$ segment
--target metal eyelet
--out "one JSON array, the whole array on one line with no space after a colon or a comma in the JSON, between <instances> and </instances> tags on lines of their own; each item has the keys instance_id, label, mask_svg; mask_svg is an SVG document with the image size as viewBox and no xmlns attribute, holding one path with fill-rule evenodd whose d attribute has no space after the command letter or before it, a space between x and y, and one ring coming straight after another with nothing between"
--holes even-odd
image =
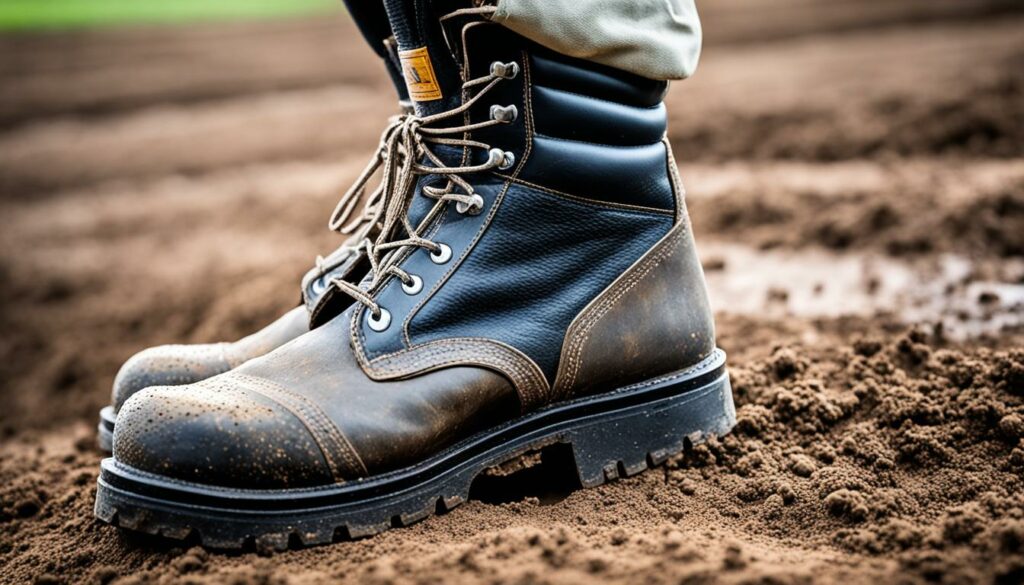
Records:
<instances>
[{"instance_id":1,"label":"metal eyelet","mask_svg":"<svg viewBox=\"0 0 1024 585\"><path fill-rule=\"evenodd\" d=\"M507 63L503 63L499 61L495 61L490 66L490 74L499 77L506 79L513 79L518 75L520 68L517 62L513 61Z\"/></svg>"},{"instance_id":2,"label":"metal eyelet","mask_svg":"<svg viewBox=\"0 0 1024 585\"><path fill-rule=\"evenodd\" d=\"M509 151L505 151L503 157L502 162L498 165L498 169L502 170L506 170L514 166L515 162L515 154Z\"/></svg>"},{"instance_id":3,"label":"metal eyelet","mask_svg":"<svg viewBox=\"0 0 1024 585\"><path fill-rule=\"evenodd\" d=\"M416 275L410 275L411 283L407 283L403 282L401 286L404 292L408 295L416 295L423 289L423 282L422 278Z\"/></svg>"},{"instance_id":4,"label":"metal eyelet","mask_svg":"<svg viewBox=\"0 0 1024 585\"><path fill-rule=\"evenodd\" d=\"M471 203L459 202L456 203L456 209L458 213L463 214L478 215L482 210L485 203L482 197L478 194L475 193L471 195L472 201Z\"/></svg>"},{"instance_id":5,"label":"metal eyelet","mask_svg":"<svg viewBox=\"0 0 1024 585\"><path fill-rule=\"evenodd\" d=\"M491 148L488 152L488 165L496 165L503 164L506 152L499 148Z\"/></svg>"},{"instance_id":6,"label":"metal eyelet","mask_svg":"<svg viewBox=\"0 0 1024 585\"><path fill-rule=\"evenodd\" d=\"M367 324L370 329L376 332L381 332L387 329L391 322L391 313L383 307L379 307L380 314L376 316L371 312L368 313L367 320Z\"/></svg>"},{"instance_id":7,"label":"metal eyelet","mask_svg":"<svg viewBox=\"0 0 1024 585\"><path fill-rule=\"evenodd\" d=\"M506 106L496 105L491 105L489 112L491 119L499 122L508 124L514 122L518 116L518 108L513 104Z\"/></svg>"},{"instance_id":8,"label":"metal eyelet","mask_svg":"<svg viewBox=\"0 0 1024 585\"><path fill-rule=\"evenodd\" d=\"M310 291L313 296L318 296L326 290L327 286L325 281L326 275L324 275L313 280L310 286Z\"/></svg>"},{"instance_id":9,"label":"metal eyelet","mask_svg":"<svg viewBox=\"0 0 1024 585\"><path fill-rule=\"evenodd\" d=\"M496 166L499 170L506 170L512 167L515 163L515 157L514 153L497 148L492 148L489 152L488 164Z\"/></svg>"},{"instance_id":10,"label":"metal eyelet","mask_svg":"<svg viewBox=\"0 0 1024 585\"><path fill-rule=\"evenodd\" d=\"M438 249L430 252L430 258L432 262L439 265L447 263L452 258L452 249L447 245L442 243L438 243Z\"/></svg>"}]
</instances>

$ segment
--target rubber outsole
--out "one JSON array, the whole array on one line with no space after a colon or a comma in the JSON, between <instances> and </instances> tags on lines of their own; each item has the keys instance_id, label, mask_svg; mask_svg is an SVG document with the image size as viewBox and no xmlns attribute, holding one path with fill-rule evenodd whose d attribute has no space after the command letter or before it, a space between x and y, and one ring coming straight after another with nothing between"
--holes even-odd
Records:
<instances>
[{"instance_id":1,"label":"rubber outsole","mask_svg":"<svg viewBox=\"0 0 1024 585\"><path fill-rule=\"evenodd\" d=\"M290 545L314 545L373 535L393 527L410 525L438 512L450 510L467 500L473 479L482 472L526 453L560 443L570 445L580 486L591 487L659 465L688 446L728 432L735 423L735 412L724 353L718 350L698 365L675 374L599 395L552 405L470 438L414 466L350 482L322 487L280 490L242 490L184 482L131 468L107 457L102 463L95 508L96 517L119 527L176 539L192 538L209 548L236 549L247 547L282 550Z\"/></svg>"},{"instance_id":2,"label":"rubber outsole","mask_svg":"<svg viewBox=\"0 0 1024 585\"><path fill-rule=\"evenodd\" d=\"M99 421L97 431L97 439L98 447L102 452L111 453L113 449L113 435L116 418L116 413L113 406L107 406L102 409L99 414Z\"/></svg>"}]
</instances>

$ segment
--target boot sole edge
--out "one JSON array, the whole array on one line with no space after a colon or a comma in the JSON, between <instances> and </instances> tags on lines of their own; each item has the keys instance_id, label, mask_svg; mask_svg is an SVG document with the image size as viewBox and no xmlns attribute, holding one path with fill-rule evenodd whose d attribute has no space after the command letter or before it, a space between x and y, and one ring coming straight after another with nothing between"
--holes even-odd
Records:
<instances>
[{"instance_id":1,"label":"boot sole edge","mask_svg":"<svg viewBox=\"0 0 1024 585\"><path fill-rule=\"evenodd\" d=\"M113 435L115 426L116 416L113 406L105 406L99 413L99 421L97 427L97 445L100 450L106 453L112 453L113 445Z\"/></svg>"},{"instance_id":2,"label":"boot sole edge","mask_svg":"<svg viewBox=\"0 0 1024 585\"><path fill-rule=\"evenodd\" d=\"M485 470L525 453L559 443L570 445L581 487L589 488L657 466L686 447L729 432L735 423L735 409L723 351L718 350L698 365L678 373L606 393L555 404L468 439L415 466L338 485L280 490L252 490L225 488L185 482L134 469L109 458L102 460L94 515L114 526L175 539L195 539L208 548L235 549L246 547L280 550L293 546L315 545L373 535L393 527L406 526L466 502L473 479Z\"/></svg>"}]
</instances>

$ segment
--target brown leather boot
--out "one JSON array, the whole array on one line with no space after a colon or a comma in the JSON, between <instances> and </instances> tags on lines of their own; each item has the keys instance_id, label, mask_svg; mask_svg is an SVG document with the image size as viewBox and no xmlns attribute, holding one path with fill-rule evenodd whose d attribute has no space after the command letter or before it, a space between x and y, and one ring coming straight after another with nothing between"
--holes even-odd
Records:
<instances>
[{"instance_id":1,"label":"brown leather boot","mask_svg":"<svg viewBox=\"0 0 1024 585\"><path fill-rule=\"evenodd\" d=\"M580 483L588 487L656 465L693 442L727 432L736 420L723 353L715 345L713 321L676 170L666 137L665 84L549 52L468 10L438 18L426 0L389 0L388 7L417 109L389 138L380 236L363 247L373 268L359 286L336 279L325 294L326 304L351 304L338 316L280 348L231 371L190 386L149 388L123 406L114 440L114 457L103 462L95 514L119 526L181 538L195 530L207 546L239 547L252 537L262 546L285 547L291 537L308 544L365 535L418 520L464 501L475 475L524 453L558 443L570 445Z\"/></svg>"}]
</instances>

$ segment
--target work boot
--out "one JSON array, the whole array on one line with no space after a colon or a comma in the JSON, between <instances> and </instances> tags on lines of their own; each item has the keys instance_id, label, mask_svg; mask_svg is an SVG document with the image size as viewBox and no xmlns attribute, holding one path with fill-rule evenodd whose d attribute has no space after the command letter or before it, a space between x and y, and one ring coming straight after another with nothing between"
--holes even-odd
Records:
<instances>
[{"instance_id":1,"label":"work boot","mask_svg":"<svg viewBox=\"0 0 1024 585\"><path fill-rule=\"evenodd\" d=\"M118 526L180 538L195 532L206 546L237 548L253 537L259 547L285 548L293 538L306 545L371 534L410 523L466 500L474 476L525 454L567 444L579 482L584 488L645 470L693 444L728 431L736 420L723 352L717 349L706 289L666 132L665 84L550 52L490 21L481 9L463 9L441 16L427 0L387 0L416 111L392 134L388 146L381 232L365 249L372 270L359 285L333 280L332 296L354 300L340 315L265 356L191 386L148 388L123 406L114 440L114 457L103 461L95 515Z\"/></svg>"},{"instance_id":2,"label":"work boot","mask_svg":"<svg viewBox=\"0 0 1024 585\"><path fill-rule=\"evenodd\" d=\"M381 165L382 147L355 184L342 199L329 222L329 228L348 236L346 242L327 257L318 257L315 267L308 271L301 283L301 305L289 311L262 329L237 341L228 343L163 345L146 349L134 355L122 365L113 383L111 404L100 411L97 438L100 449L110 453L117 414L126 400L139 391L149 386L180 385L194 383L233 369L249 360L263 355L309 331L311 323L324 322L331 314L327 311L328 283L335 279L359 281L367 271L357 247L367 235L374 232L379 210L375 208L379 193L366 196L363 191L370 174ZM346 1L349 12L367 42L382 59L398 93L399 105L404 115L412 111L401 70L401 64L382 4L375 2ZM392 119L382 135L381 146L401 120L400 116ZM360 201L365 202L362 214L351 223L347 221Z\"/></svg>"}]
</instances>

